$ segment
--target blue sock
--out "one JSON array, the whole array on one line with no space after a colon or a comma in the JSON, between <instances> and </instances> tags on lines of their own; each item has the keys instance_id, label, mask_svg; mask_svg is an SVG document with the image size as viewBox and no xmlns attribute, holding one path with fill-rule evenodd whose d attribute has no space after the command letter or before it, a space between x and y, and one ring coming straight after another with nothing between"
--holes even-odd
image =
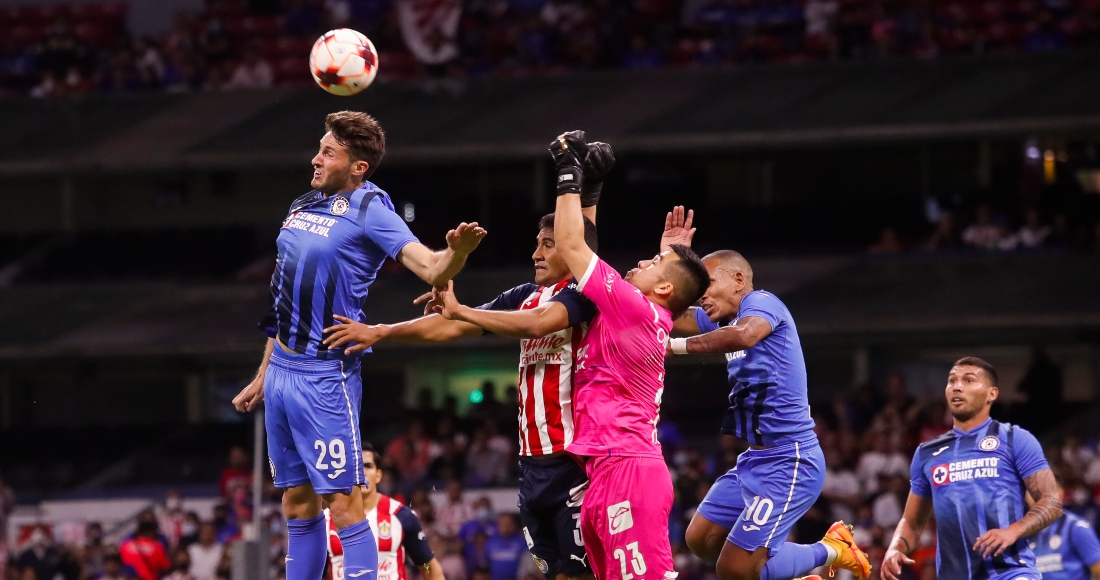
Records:
<instances>
[{"instance_id":1,"label":"blue sock","mask_svg":"<svg viewBox=\"0 0 1100 580\"><path fill-rule=\"evenodd\" d=\"M377 572L378 558L377 546L368 521L365 520L337 531L344 551L344 578L348 580L375 580Z\"/></svg>"},{"instance_id":2,"label":"blue sock","mask_svg":"<svg viewBox=\"0 0 1100 580\"><path fill-rule=\"evenodd\" d=\"M323 573L327 557L327 534L324 514L314 518L287 520L287 531L288 545L286 561L286 580L320 580Z\"/></svg>"},{"instance_id":3,"label":"blue sock","mask_svg":"<svg viewBox=\"0 0 1100 580\"><path fill-rule=\"evenodd\" d=\"M820 543L805 545L787 542L778 547L774 556L769 559L761 573L761 580L787 580L803 576L817 567L826 564L828 557L828 550Z\"/></svg>"}]
</instances>

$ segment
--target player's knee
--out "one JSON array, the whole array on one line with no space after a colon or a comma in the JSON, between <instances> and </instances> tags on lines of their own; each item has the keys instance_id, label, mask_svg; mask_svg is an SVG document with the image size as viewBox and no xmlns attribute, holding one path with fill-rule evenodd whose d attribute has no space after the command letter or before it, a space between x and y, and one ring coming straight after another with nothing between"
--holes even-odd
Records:
<instances>
[{"instance_id":1,"label":"player's knee","mask_svg":"<svg viewBox=\"0 0 1100 580\"><path fill-rule=\"evenodd\" d=\"M321 500L309 484L287 488L284 492L282 499L283 512L287 519L311 519L321 515Z\"/></svg>"},{"instance_id":2,"label":"player's knee","mask_svg":"<svg viewBox=\"0 0 1100 580\"><path fill-rule=\"evenodd\" d=\"M331 518L337 529L342 529L365 519L365 513L359 488L355 486L350 494L339 493L327 494L322 496L329 510Z\"/></svg>"},{"instance_id":3,"label":"player's knee","mask_svg":"<svg viewBox=\"0 0 1100 580\"><path fill-rule=\"evenodd\" d=\"M721 552L727 534L707 528L710 526L701 525L697 524L697 520L693 519L686 531L685 536L685 542L693 554L705 560L717 560Z\"/></svg>"},{"instance_id":4,"label":"player's knee","mask_svg":"<svg viewBox=\"0 0 1100 580\"><path fill-rule=\"evenodd\" d=\"M724 548L718 560L716 567L717 574L721 580L759 580L767 559L756 557L756 553L749 553L739 549L732 549Z\"/></svg>"}]
</instances>

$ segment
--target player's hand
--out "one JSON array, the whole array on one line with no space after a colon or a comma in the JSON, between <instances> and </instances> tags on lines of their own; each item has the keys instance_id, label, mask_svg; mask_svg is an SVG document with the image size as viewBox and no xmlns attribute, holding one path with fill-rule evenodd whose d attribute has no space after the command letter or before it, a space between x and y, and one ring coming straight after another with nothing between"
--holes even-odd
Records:
<instances>
[{"instance_id":1,"label":"player's hand","mask_svg":"<svg viewBox=\"0 0 1100 580\"><path fill-rule=\"evenodd\" d=\"M884 579L889 580L898 580L902 572L902 566L907 565L911 566L915 565L915 561L908 557L900 551L895 549L889 549L886 553L883 561L881 565L881 573Z\"/></svg>"},{"instance_id":2,"label":"player's hand","mask_svg":"<svg viewBox=\"0 0 1100 580\"><path fill-rule=\"evenodd\" d=\"M999 556L1009 547L1015 544L1021 535L1013 529L1013 525L1006 528L989 530L984 534L978 538L972 549L977 552L981 553L983 558L987 558L991 556Z\"/></svg>"},{"instance_id":3,"label":"player's hand","mask_svg":"<svg viewBox=\"0 0 1100 580\"><path fill-rule=\"evenodd\" d=\"M455 320L458 309L462 306L455 295L453 289L453 281L448 281L447 286L444 288L435 290L437 303L433 308L434 311L448 320Z\"/></svg>"},{"instance_id":4,"label":"player's hand","mask_svg":"<svg viewBox=\"0 0 1100 580\"><path fill-rule=\"evenodd\" d=\"M232 403L235 409L239 412L249 412L255 409L264 400L264 378L263 374L258 374L251 382L242 389L238 395L233 398Z\"/></svg>"},{"instance_id":5,"label":"player's hand","mask_svg":"<svg viewBox=\"0 0 1100 580\"><path fill-rule=\"evenodd\" d=\"M328 335L322 342L329 350L334 350L352 342L357 343L346 348L343 354L348 355L364 351L385 337L385 327L381 325L367 325L339 315L333 315L334 319L341 323L324 329L323 333Z\"/></svg>"},{"instance_id":6,"label":"player's hand","mask_svg":"<svg viewBox=\"0 0 1100 580\"><path fill-rule=\"evenodd\" d=\"M584 161L589 152L584 131L575 130L560 135L548 147L555 164L556 172L556 185L557 195L572 194L580 194L584 171L583 170Z\"/></svg>"},{"instance_id":7,"label":"player's hand","mask_svg":"<svg viewBox=\"0 0 1100 580\"><path fill-rule=\"evenodd\" d=\"M429 291L414 299L413 304L415 305L424 304L423 317L435 313L434 307L441 304L438 299L438 289L433 288L433 290Z\"/></svg>"},{"instance_id":8,"label":"player's hand","mask_svg":"<svg viewBox=\"0 0 1100 580\"><path fill-rule=\"evenodd\" d=\"M488 232L486 230L478 226L477 222L462 222L456 228L449 231L446 235L446 239L448 247L457 254L468 255L474 251Z\"/></svg>"},{"instance_id":9,"label":"player's hand","mask_svg":"<svg viewBox=\"0 0 1100 580\"><path fill-rule=\"evenodd\" d=\"M694 215L692 210L685 211L684 206L676 206L667 214L660 244L660 252L669 251L674 243L690 247L696 230L692 225Z\"/></svg>"},{"instance_id":10,"label":"player's hand","mask_svg":"<svg viewBox=\"0 0 1100 580\"><path fill-rule=\"evenodd\" d=\"M583 175L581 197L581 207L591 207L597 205L602 191L603 180L610 171L616 161L610 144L601 142L588 143L588 151L583 164Z\"/></svg>"}]
</instances>

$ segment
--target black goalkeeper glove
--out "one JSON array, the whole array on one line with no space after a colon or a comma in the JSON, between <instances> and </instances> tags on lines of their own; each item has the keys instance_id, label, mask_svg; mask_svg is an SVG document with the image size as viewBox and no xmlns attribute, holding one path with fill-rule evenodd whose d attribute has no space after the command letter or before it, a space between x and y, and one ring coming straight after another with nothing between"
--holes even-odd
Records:
<instances>
[{"instance_id":1,"label":"black goalkeeper glove","mask_svg":"<svg viewBox=\"0 0 1100 580\"><path fill-rule=\"evenodd\" d=\"M556 184L557 195L572 194L581 194L584 171L584 160L588 154L588 148L583 131L572 131L560 135L548 148L554 160L557 175Z\"/></svg>"},{"instance_id":2,"label":"black goalkeeper glove","mask_svg":"<svg viewBox=\"0 0 1100 580\"><path fill-rule=\"evenodd\" d=\"M582 207L590 207L598 205L604 179L615 163L614 154L610 145L602 142L593 142L588 144L588 152L583 165L584 174L582 183L581 200Z\"/></svg>"}]
</instances>

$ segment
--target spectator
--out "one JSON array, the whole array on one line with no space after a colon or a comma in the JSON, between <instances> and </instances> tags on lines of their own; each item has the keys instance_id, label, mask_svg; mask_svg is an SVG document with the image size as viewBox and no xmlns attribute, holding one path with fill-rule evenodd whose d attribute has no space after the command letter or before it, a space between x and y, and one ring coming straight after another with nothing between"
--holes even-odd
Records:
<instances>
[{"instance_id":1,"label":"spectator","mask_svg":"<svg viewBox=\"0 0 1100 580\"><path fill-rule=\"evenodd\" d=\"M880 488L885 490L874 500L872 509L874 524L882 529L891 529L895 527L902 517L904 506L908 496L909 486L907 478L900 474L880 475Z\"/></svg>"},{"instance_id":2,"label":"spectator","mask_svg":"<svg viewBox=\"0 0 1100 580\"><path fill-rule=\"evenodd\" d=\"M200 529L200 522L197 512L190 511L185 514L185 518L181 528L181 533L179 543L179 547L187 550L190 546L199 541Z\"/></svg>"},{"instance_id":3,"label":"spectator","mask_svg":"<svg viewBox=\"0 0 1100 580\"><path fill-rule=\"evenodd\" d=\"M489 569L490 565L487 549L488 534L483 531L479 530L472 534L469 542L465 545L464 554L464 558L467 574L475 579L479 577L478 572Z\"/></svg>"},{"instance_id":4,"label":"spectator","mask_svg":"<svg viewBox=\"0 0 1100 580\"><path fill-rule=\"evenodd\" d=\"M928 249L934 251L955 249L961 246L961 240L957 228L956 220L952 214L945 212L940 215L935 229L925 244Z\"/></svg>"},{"instance_id":5,"label":"spectator","mask_svg":"<svg viewBox=\"0 0 1100 580\"><path fill-rule=\"evenodd\" d=\"M1016 235L1019 246L1026 249L1030 249L1037 248L1043 245L1051 233L1050 227L1042 223L1039 212L1033 208L1030 208L1025 211L1024 218L1024 223L1019 230Z\"/></svg>"},{"instance_id":6,"label":"spectator","mask_svg":"<svg viewBox=\"0 0 1100 580\"><path fill-rule=\"evenodd\" d=\"M433 552L436 554L444 575L447 580L466 580L467 576L465 563L462 557L461 541L453 538L449 539L437 534L432 537L432 542Z\"/></svg>"},{"instance_id":7,"label":"spectator","mask_svg":"<svg viewBox=\"0 0 1100 580\"><path fill-rule=\"evenodd\" d=\"M385 455L393 464L394 469L401 478L410 483L422 480L427 473L428 466L434 457L439 455L440 450L434 447L432 441L425 436L423 424L418 420L412 420L408 425L404 433L393 440L386 450Z\"/></svg>"},{"instance_id":8,"label":"spectator","mask_svg":"<svg viewBox=\"0 0 1100 580\"><path fill-rule=\"evenodd\" d=\"M178 491L174 490L167 490L164 507L165 511L160 518L160 528L168 539L168 545L170 549L174 549L180 546L180 542L183 532L183 528L186 518L182 508L182 499Z\"/></svg>"},{"instance_id":9,"label":"spectator","mask_svg":"<svg viewBox=\"0 0 1100 580\"><path fill-rule=\"evenodd\" d=\"M90 577L97 577L105 573L105 557L112 552L104 543L104 536L102 525L98 522L89 522L85 527L85 544L82 553L82 565L86 574Z\"/></svg>"},{"instance_id":10,"label":"spectator","mask_svg":"<svg viewBox=\"0 0 1100 580\"><path fill-rule=\"evenodd\" d=\"M124 564L134 570L139 580L159 580L171 567L171 563L168 558L166 547L159 538L160 535L156 520L139 519L137 532L131 537L122 543L119 549L121 559Z\"/></svg>"},{"instance_id":11,"label":"spectator","mask_svg":"<svg viewBox=\"0 0 1100 580\"><path fill-rule=\"evenodd\" d=\"M435 531L447 538L453 538L457 536L460 529L465 522L474 518L474 511L472 506L465 500L461 481L454 479L447 481L446 494L446 503L437 511Z\"/></svg>"},{"instance_id":12,"label":"spectator","mask_svg":"<svg viewBox=\"0 0 1100 580\"><path fill-rule=\"evenodd\" d=\"M237 539L240 535L240 531L231 512L228 505L224 504L214 506L212 522L215 528L217 541L219 544L228 545Z\"/></svg>"},{"instance_id":13,"label":"spectator","mask_svg":"<svg viewBox=\"0 0 1100 580\"><path fill-rule=\"evenodd\" d=\"M187 551L183 550L177 550L173 552L171 572L167 575L163 577L163 580L196 580L190 572L191 562Z\"/></svg>"},{"instance_id":14,"label":"spectator","mask_svg":"<svg viewBox=\"0 0 1100 580\"><path fill-rule=\"evenodd\" d=\"M498 519L498 532L489 536L486 546L487 555L490 561L491 580L517 580L520 560L529 554L525 540L519 532L515 516L511 514L501 514Z\"/></svg>"},{"instance_id":15,"label":"spectator","mask_svg":"<svg viewBox=\"0 0 1100 580\"><path fill-rule=\"evenodd\" d=\"M849 464L834 447L827 447L825 450L826 472L821 496L829 501L831 514L834 521L841 520L848 522L854 521L855 510L862 502L862 496L859 481Z\"/></svg>"},{"instance_id":16,"label":"spectator","mask_svg":"<svg viewBox=\"0 0 1100 580\"><path fill-rule=\"evenodd\" d=\"M486 486L503 482L506 477L507 464L510 454L504 453L492 446L489 431L483 426L475 430L467 453L466 466L466 485L473 487Z\"/></svg>"},{"instance_id":17,"label":"spectator","mask_svg":"<svg viewBox=\"0 0 1100 580\"><path fill-rule=\"evenodd\" d=\"M982 204L977 208L974 223L963 230L962 237L963 243L973 248L989 250L997 249L1002 237L1002 228L993 222L992 208L987 204Z\"/></svg>"},{"instance_id":18,"label":"spectator","mask_svg":"<svg viewBox=\"0 0 1100 580\"><path fill-rule=\"evenodd\" d=\"M219 494L224 500L231 500L233 491L240 487L251 489L252 475L250 456L242 446L233 446L230 450L227 466L223 470L220 477Z\"/></svg>"},{"instance_id":19,"label":"spectator","mask_svg":"<svg viewBox=\"0 0 1100 580\"><path fill-rule=\"evenodd\" d=\"M274 77L272 67L266 60L262 59L260 52L255 46L251 46L245 53L245 57L235 68L226 88L231 89L264 89L273 87Z\"/></svg>"},{"instance_id":20,"label":"spectator","mask_svg":"<svg viewBox=\"0 0 1100 580\"><path fill-rule=\"evenodd\" d=\"M864 486L864 493L868 495L876 494L879 490L878 486L879 476L899 475L904 476L908 475L910 464L902 454L891 448L890 439L883 433L875 433L872 437L872 449L864 454L860 459L857 469L857 473Z\"/></svg>"},{"instance_id":21,"label":"spectator","mask_svg":"<svg viewBox=\"0 0 1100 580\"><path fill-rule=\"evenodd\" d=\"M53 543L47 530L44 526L38 526L31 533L25 550L20 554L15 563L14 569L22 574L21 578L42 579L52 579L61 571L62 554Z\"/></svg>"},{"instance_id":22,"label":"spectator","mask_svg":"<svg viewBox=\"0 0 1100 580\"><path fill-rule=\"evenodd\" d=\"M479 532L484 533L487 537L491 534L496 532L496 526L493 515L491 501L487 496L483 496L474 502L473 506L474 510L474 518L463 524L458 533L458 536L464 547L468 551L473 542L474 535Z\"/></svg>"},{"instance_id":23,"label":"spectator","mask_svg":"<svg viewBox=\"0 0 1100 580\"><path fill-rule=\"evenodd\" d=\"M104 556L104 569L102 574L96 577L96 580L127 580L134 577L130 574L124 573L121 557L117 552L110 552Z\"/></svg>"},{"instance_id":24,"label":"spectator","mask_svg":"<svg viewBox=\"0 0 1100 580\"><path fill-rule=\"evenodd\" d=\"M140 512L137 517L137 521L140 528L143 524L154 531L154 538L163 545L166 551L172 547L167 536L162 533L160 526L159 519L156 514L152 509L147 509Z\"/></svg>"},{"instance_id":25,"label":"spectator","mask_svg":"<svg viewBox=\"0 0 1100 580\"><path fill-rule=\"evenodd\" d=\"M224 546L217 542L217 532L212 522L203 522L200 527L198 542L191 545L187 550L190 560L190 572L195 580L215 580L218 565L222 558L224 551Z\"/></svg>"}]
</instances>

